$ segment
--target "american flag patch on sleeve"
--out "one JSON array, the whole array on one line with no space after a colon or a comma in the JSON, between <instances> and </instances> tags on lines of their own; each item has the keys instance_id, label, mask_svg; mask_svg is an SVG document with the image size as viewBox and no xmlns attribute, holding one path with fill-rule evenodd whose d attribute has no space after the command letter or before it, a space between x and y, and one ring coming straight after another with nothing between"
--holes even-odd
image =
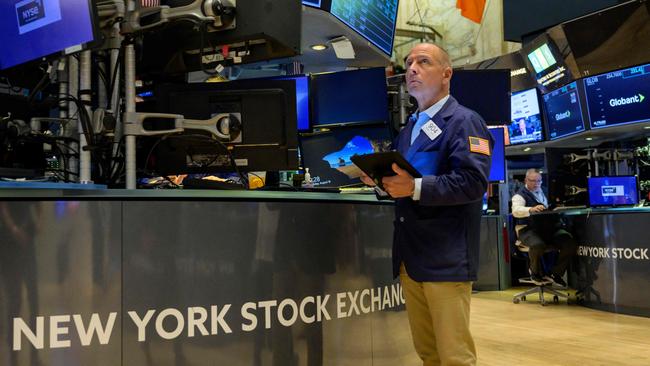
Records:
<instances>
[{"instance_id":1,"label":"american flag patch on sleeve","mask_svg":"<svg viewBox=\"0 0 650 366\"><path fill-rule=\"evenodd\" d=\"M485 155L490 156L489 140L485 139L471 136L470 135L469 140L470 151L476 153L484 154Z\"/></svg>"}]
</instances>

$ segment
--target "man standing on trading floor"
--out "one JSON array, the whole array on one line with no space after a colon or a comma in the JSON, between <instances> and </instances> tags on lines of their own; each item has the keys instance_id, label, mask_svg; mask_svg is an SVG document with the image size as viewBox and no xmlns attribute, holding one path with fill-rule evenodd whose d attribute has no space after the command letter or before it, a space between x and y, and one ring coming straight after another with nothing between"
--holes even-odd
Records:
<instances>
[{"instance_id":1,"label":"man standing on trading floor","mask_svg":"<svg viewBox=\"0 0 650 366\"><path fill-rule=\"evenodd\" d=\"M425 366L436 365L476 365L476 351L469 327L471 286L477 275L482 198L487 188L493 142L485 123L478 114L462 106L449 94L452 71L449 55L441 48L432 44L418 44L410 52L406 60L406 81L409 94L417 100L418 111L396 138L394 146L424 177L416 179L393 163L393 169L397 175L383 178L382 182L386 191L396 200L396 217L393 250L393 269L395 277L399 274L406 301L406 307L415 348ZM370 177L362 176L364 183L374 185ZM476 93L489 93L489 90L477 90Z\"/></svg>"}]
</instances>

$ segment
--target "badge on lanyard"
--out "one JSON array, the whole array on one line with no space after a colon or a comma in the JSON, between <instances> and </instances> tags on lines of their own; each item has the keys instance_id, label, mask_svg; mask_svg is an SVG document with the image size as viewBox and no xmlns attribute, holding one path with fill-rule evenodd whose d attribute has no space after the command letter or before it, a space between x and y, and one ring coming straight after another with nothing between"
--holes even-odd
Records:
<instances>
[{"instance_id":1,"label":"badge on lanyard","mask_svg":"<svg viewBox=\"0 0 650 366\"><path fill-rule=\"evenodd\" d=\"M433 121L429 121L422 126L422 131L428 136L430 140L433 140L437 138L442 132L442 131Z\"/></svg>"}]
</instances>

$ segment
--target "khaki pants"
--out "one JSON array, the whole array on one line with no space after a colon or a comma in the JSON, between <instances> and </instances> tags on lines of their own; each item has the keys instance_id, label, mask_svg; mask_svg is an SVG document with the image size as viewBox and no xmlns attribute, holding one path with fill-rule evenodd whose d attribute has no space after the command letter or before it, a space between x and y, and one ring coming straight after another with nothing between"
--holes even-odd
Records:
<instances>
[{"instance_id":1,"label":"khaki pants","mask_svg":"<svg viewBox=\"0 0 650 366\"><path fill-rule=\"evenodd\" d=\"M410 278L406 272L403 262L400 268L400 280L404 293L408 317L416 351L422 360L424 366L440 365L444 366L461 365L476 365L476 352L474 343L469 329L471 290L471 282L417 282Z\"/></svg>"}]
</instances>

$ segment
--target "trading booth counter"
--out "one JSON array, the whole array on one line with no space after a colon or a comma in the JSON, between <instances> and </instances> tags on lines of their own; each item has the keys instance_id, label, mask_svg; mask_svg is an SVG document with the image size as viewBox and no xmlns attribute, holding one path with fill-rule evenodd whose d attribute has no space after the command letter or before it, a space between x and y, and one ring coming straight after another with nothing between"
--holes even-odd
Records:
<instances>
[{"instance_id":1,"label":"trading booth counter","mask_svg":"<svg viewBox=\"0 0 650 366\"><path fill-rule=\"evenodd\" d=\"M392 203L378 200L372 195L291 192L155 190L0 190L0 365L66 364L119 365L193 365L208 364L249 365L344 364L367 365L418 363L411 342L401 289L391 272L391 253L394 213ZM483 239L478 289L500 289L502 264L501 218L484 216L481 227Z\"/></svg>"},{"instance_id":2,"label":"trading booth counter","mask_svg":"<svg viewBox=\"0 0 650 366\"><path fill-rule=\"evenodd\" d=\"M650 243L647 232L650 227L650 207L586 209L559 211L565 218L578 243L577 259L576 263L578 300L588 307L613 312L650 317L650 294L647 290L650 286ZM533 220L538 220L558 212L533 216Z\"/></svg>"}]
</instances>

